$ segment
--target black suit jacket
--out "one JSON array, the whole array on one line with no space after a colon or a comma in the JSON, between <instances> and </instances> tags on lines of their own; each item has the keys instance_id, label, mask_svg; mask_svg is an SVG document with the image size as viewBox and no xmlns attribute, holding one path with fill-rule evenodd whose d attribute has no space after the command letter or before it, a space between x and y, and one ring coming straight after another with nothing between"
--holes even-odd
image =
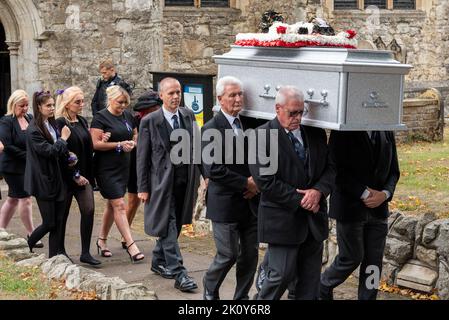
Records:
<instances>
[{"instance_id":1,"label":"black suit jacket","mask_svg":"<svg viewBox=\"0 0 449 320\"><path fill-rule=\"evenodd\" d=\"M328 223L326 198L329 194L334 180L333 168L328 159L327 137L323 129L305 126L301 126L301 131L304 143L308 148L308 166L304 169L308 170L307 179L302 163L296 154L291 141L277 119L277 117L256 130L266 132L267 137L266 150L270 150L269 139L269 130L276 130L278 134L278 152L277 156L278 166L277 173L270 175L262 175L259 169L263 167L259 161L254 165L250 165L251 172L261 192L261 196L258 215L258 227L259 241L273 244L286 245L298 245L305 240L309 230L317 241L322 241L328 237ZM300 201L304 197L295 190L311 188L319 190L322 194L319 212L315 214L300 207Z\"/></svg>"},{"instance_id":2,"label":"black suit jacket","mask_svg":"<svg viewBox=\"0 0 449 320\"><path fill-rule=\"evenodd\" d=\"M22 131L17 118L10 115L6 115L0 121L0 140L4 145L4 149L0 163L0 172L14 174L23 174L25 169L26 159L26 133ZM27 114L25 118L29 123L33 117L31 114Z\"/></svg>"},{"instance_id":3,"label":"black suit jacket","mask_svg":"<svg viewBox=\"0 0 449 320\"><path fill-rule=\"evenodd\" d=\"M203 172L206 178L209 178L206 200L207 207L206 216L209 219L216 222L236 222L248 219L250 214L257 215L258 195L250 200L244 199L243 195L247 185L247 180L251 175L248 165L247 156L247 149L246 145L243 146L244 150L244 163L238 164L236 160L236 138L234 137L232 142L233 154L232 163L226 163L226 156L230 154L225 151L226 146L225 131L233 129L224 115L221 110L202 127L202 133L211 129L215 129L219 131L221 138L221 142L219 146L222 152L221 159L221 163L203 164ZM211 142L203 140L202 145L203 150ZM243 130L246 128L243 118L241 118Z\"/></svg>"},{"instance_id":4,"label":"black suit jacket","mask_svg":"<svg viewBox=\"0 0 449 320\"><path fill-rule=\"evenodd\" d=\"M54 143L50 143L44 136L40 129L35 124L33 119L27 129L27 159L25 171L24 186L26 192L40 200L53 201L64 201L67 191L60 167L60 157L67 157L68 153L67 147L67 143L59 138L58 132L58 140ZM55 128L57 132L59 131Z\"/></svg>"},{"instance_id":5,"label":"black suit jacket","mask_svg":"<svg viewBox=\"0 0 449 320\"><path fill-rule=\"evenodd\" d=\"M388 202L392 199L398 179L400 175L394 134L391 132L379 131L380 138L376 146L371 142L367 132L354 132L332 131L329 143L331 155L336 166L336 179L335 188L332 193L330 201L330 208L329 213L331 217L341 221L361 221L365 220L367 215L370 211L379 217L388 217ZM377 208L371 209L367 208L360 198L364 191L368 187L379 191L386 190L390 191L391 197Z\"/></svg>"}]
</instances>

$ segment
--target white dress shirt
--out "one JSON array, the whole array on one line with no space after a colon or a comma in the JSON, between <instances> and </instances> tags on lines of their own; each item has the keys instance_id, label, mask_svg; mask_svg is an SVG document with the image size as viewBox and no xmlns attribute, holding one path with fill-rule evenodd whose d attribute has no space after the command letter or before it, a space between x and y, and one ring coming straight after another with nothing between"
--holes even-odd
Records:
<instances>
[{"instance_id":1,"label":"white dress shirt","mask_svg":"<svg viewBox=\"0 0 449 320\"><path fill-rule=\"evenodd\" d=\"M234 122L236 118L239 119L242 129L243 131L243 125L242 127L241 121L238 115L235 117L226 113L222 108L221 111L224 115L233 129L235 135L239 135L238 130L234 123Z\"/></svg>"},{"instance_id":2,"label":"white dress shirt","mask_svg":"<svg viewBox=\"0 0 449 320\"><path fill-rule=\"evenodd\" d=\"M53 127L52 127L48 121L47 119L45 122L44 120L44 123L46 127L53 139L53 142L56 142L57 140L57 136L56 132Z\"/></svg>"},{"instance_id":3,"label":"white dress shirt","mask_svg":"<svg viewBox=\"0 0 449 320\"><path fill-rule=\"evenodd\" d=\"M169 111L163 106L162 108L165 119L166 119L172 128L173 130L174 128L174 123L173 116L176 115L177 115L178 120L178 124L179 124L181 128L181 126L180 122L179 109L177 108L175 113L173 113Z\"/></svg>"}]
</instances>

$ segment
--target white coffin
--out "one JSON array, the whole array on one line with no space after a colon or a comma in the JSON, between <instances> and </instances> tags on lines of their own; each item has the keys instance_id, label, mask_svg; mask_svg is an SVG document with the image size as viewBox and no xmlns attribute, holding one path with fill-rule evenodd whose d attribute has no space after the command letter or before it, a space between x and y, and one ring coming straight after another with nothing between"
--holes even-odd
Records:
<instances>
[{"instance_id":1,"label":"white coffin","mask_svg":"<svg viewBox=\"0 0 449 320\"><path fill-rule=\"evenodd\" d=\"M235 76L243 82L245 95L245 104L242 114L251 117L265 119L274 119L275 94L281 85L295 85L304 92L307 114L303 117L302 124L337 130L399 130L407 128L402 123L402 108L404 75L409 72L411 65L402 64L395 60L391 51L361 50L333 48L274 48L233 46L227 54L213 56L218 66L218 78L229 75Z\"/></svg>"}]
</instances>

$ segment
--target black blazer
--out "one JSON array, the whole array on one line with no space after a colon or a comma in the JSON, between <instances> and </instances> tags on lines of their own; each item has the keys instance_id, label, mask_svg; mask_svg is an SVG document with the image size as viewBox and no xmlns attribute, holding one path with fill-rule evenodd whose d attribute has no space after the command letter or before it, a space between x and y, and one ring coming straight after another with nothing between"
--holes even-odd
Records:
<instances>
[{"instance_id":1,"label":"black blazer","mask_svg":"<svg viewBox=\"0 0 449 320\"><path fill-rule=\"evenodd\" d=\"M0 173L19 174L24 174L26 159L26 133L22 131L17 118L10 115L6 115L0 121L0 140L4 145L4 149L0 163ZM29 123L33 117L31 114L26 114L25 118Z\"/></svg>"},{"instance_id":2,"label":"black blazer","mask_svg":"<svg viewBox=\"0 0 449 320\"><path fill-rule=\"evenodd\" d=\"M331 196L329 213L332 218L343 221L361 221L365 220L367 215L370 211L379 217L388 217L388 203L391 199L394 193L396 185L400 175L394 134L391 132L380 131L379 145L374 146L371 142L367 132L352 132L332 131L329 142L331 155L336 166L336 184ZM378 191L387 190L391 193L391 197L377 208L371 209L367 208L360 198L367 186Z\"/></svg>"},{"instance_id":3,"label":"black blazer","mask_svg":"<svg viewBox=\"0 0 449 320\"><path fill-rule=\"evenodd\" d=\"M246 189L247 184L247 180L251 175L248 165L247 158L247 147L244 146L244 164L237 164L236 159L236 138L233 139L233 157L231 165L226 163L226 156L225 147L226 143L225 134L225 130L233 130L224 114L220 111L202 127L202 133L210 129L214 129L219 130L222 142L220 146L222 151L221 158L221 163L217 163L209 164L203 163L203 173L209 180L206 198L207 209L206 213L206 217L211 220L217 222L236 222L246 220L252 215L257 215L258 196L257 195L250 200L244 199L243 194ZM207 141L202 141L202 149L212 142ZM243 129L246 129L243 118L241 118Z\"/></svg>"},{"instance_id":4,"label":"black blazer","mask_svg":"<svg viewBox=\"0 0 449 320\"><path fill-rule=\"evenodd\" d=\"M68 153L67 146L67 142L59 138L59 130L55 129L57 133L58 139L55 143L50 143L44 136L40 129L35 124L33 119L27 129L27 159L24 182L25 190L29 194L40 200L55 201L64 201L66 194L66 186L61 173L59 161L61 157L67 157Z\"/></svg>"},{"instance_id":5,"label":"black blazer","mask_svg":"<svg viewBox=\"0 0 449 320\"><path fill-rule=\"evenodd\" d=\"M250 165L251 172L261 192L261 196L258 215L258 233L260 242L282 245L298 245L306 239L309 229L316 241L322 241L328 238L328 223L326 198L329 194L334 180L334 170L328 158L327 136L323 129L305 126L301 126L301 133L308 152L308 165L304 168L304 163L299 159L289 138L276 117L256 130L266 134L266 146L267 154L270 149L270 130L276 130L278 134L277 144L278 148L277 158L278 164L277 173L270 175L262 175L260 169L264 167L257 158L257 165ZM296 189L310 189L311 187L322 192L319 211L315 214L302 208L300 202L303 196L297 193Z\"/></svg>"}]
</instances>

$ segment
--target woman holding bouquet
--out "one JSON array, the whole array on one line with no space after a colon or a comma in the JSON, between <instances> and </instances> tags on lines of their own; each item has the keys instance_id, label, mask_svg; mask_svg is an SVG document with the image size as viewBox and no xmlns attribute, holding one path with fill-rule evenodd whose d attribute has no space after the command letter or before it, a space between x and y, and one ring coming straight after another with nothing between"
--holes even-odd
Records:
<instances>
[{"instance_id":1,"label":"woman holding bouquet","mask_svg":"<svg viewBox=\"0 0 449 320\"><path fill-rule=\"evenodd\" d=\"M94 182L93 169L92 165L93 161L93 147L87 120L81 115L84 105L84 92L78 87L73 86L66 89L57 91L56 108L56 114L58 127L61 128L68 126L72 133L67 141L68 147L70 154L65 166L62 167L63 173L67 187L67 193L61 233L61 243L63 252L65 252L64 242L66 225L73 197L76 199L81 215L80 229L82 250L81 249L80 261L92 265L98 265L102 263L90 255L90 246L94 220L94 212L95 210L93 188Z\"/></svg>"}]
</instances>

